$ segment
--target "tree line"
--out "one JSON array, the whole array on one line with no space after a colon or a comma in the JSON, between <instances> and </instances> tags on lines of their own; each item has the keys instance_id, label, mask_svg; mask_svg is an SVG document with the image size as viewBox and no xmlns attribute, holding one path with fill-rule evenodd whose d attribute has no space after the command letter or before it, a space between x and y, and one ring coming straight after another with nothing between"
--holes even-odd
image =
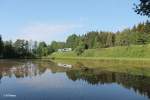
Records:
<instances>
[{"instance_id":1,"label":"tree line","mask_svg":"<svg viewBox=\"0 0 150 100\"><path fill-rule=\"evenodd\" d=\"M67 42L62 42L52 41L51 44L47 44L44 42L29 41L20 39L18 39L14 42L10 41L3 41L1 35L0 38L0 58L34 58L38 57L47 56L54 52L55 52L59 49L64 48L72 48L77 54L78 55L82 54L86 49L109 48L107 47L121 46L140 45L142 45L150 43L150 22L148 21L146 21L146 22L135 25L131 28L124 29L123 31L113 32L109 32L99 31L101 32L95 31L87 32L87 33L83 35L79 35L73 34L68 37L66 41Z\"/></svg>"},{"instance_id":2,"label":"tree line","mask_svg":"<svg viewBox=\"0 0 150 100\"><path fill-rule=\"evenodd\" d=\"M45 42L41 42L39 43L35 41L34 42L32 41L23 40L19 39L14 42L10 41L3 41L2 38L1 34L0 36L0 58L29 58L47 56L61 48L71 48L75 51L76 51L79 56L85 49L102 48L104 48L116 46L128 46L133 44L138 45L142 45L146 44L150 42L150 23L148 20L147 22L138 24L136 27L136 24L133 28L129 29L126 29L120 32L119 31L114 33L115 32L105 32L103 31L99 32L95 31L89 32L84 35L80 36L81 35L78 36L75 34L72 35L67 38L66 42L60 42L54 41L50 44L46 44ZM140 1L139 4L134 4L134 10L136 13L141 15L150 17L150 0L138 0Z\"/></svg>"},{"instance_id":3,"label":"tree line","mask_svg":"<svg viewBox=\"0 0 150 100\"><path fill-rule=\"evenodd\" d=\"M35 58L49 55L52 51L53 52L53 50L51 50L50 45L48 45L44 42L39 42L39 43L36 41L29 41L21 39L18 39L14 42L10 41L12 40L8 41L3 41L1 35L0 38L0 58Z\"/></svg>"},{"instance_id":4,"label":"tree line","mask_svg":"<svg viewBox=\"0 0 150 100\"><path fill-rule=\"evenodd\" d=\"M150 43L150 22L147 20L146 22L140 23L137 25L135 25L131 28L124 29L123 31L113 32L109 32L99 31L101 32L96 31L92 31L85 34L81 36L80 35L78 36L75 34L72 35L68 37L66 41L62 47L69 47L76 51L79 56L85 49L108 48L109 47L119 46L123 46L138 45L142 45Z\"/></svg>"}]
</instances>

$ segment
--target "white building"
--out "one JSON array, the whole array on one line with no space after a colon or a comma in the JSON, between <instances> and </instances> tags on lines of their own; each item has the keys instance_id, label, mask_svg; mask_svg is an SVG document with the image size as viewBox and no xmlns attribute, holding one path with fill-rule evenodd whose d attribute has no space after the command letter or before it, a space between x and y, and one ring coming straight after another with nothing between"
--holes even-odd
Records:
<instances>
[{"instance_id":1,"label":"white building","mask_svg":"<svg viewBox=\"0 0 150 100\"><path fill-rule=\"evenodd\" d=\"M72 51L72 48L65 48L61 49L58 49L58 52L67 52Z\"/></svg>"}]
</instances>

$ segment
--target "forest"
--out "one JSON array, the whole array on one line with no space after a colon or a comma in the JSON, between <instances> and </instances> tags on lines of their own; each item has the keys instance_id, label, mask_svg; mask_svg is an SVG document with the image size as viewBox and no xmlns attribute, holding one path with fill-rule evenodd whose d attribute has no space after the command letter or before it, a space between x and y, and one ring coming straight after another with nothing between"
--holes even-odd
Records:
<instances>
[{"instance_id":1,"label":"forest","mask_svg":"<svg viewBox=\"0 0 150 100\"><path fill-rule=\"evenodd\" d=\"M64 42L53 41L49 44L46 44L46 42L39 42L30 40L30 41L25 40L21 39L17 39L16 41L8 40L10 41L5 41L3 40L1 34L0 37L0 58L40 58L44 56L47 56L55 52L59 49L64 48L71 48L78 54L76 55L80 55L85 51L83 50L89 49L106 48L118 46L123 46L138 45L142 45L149 44L150 42L150 22L147 20L146 22L140 23L137 25L135 25L131 28L124 29L123 31L113 32L107 32L103 31L97 32L99 31L94 31L88 32L83 35L79 35L73 34L70 36L68 36L67 40ZM150 17L150 1L148 0L140 0L139 4L134 4L134 11L138 14L144 16Z\"/></svg>"},{"instance_id":2,"label":"forest","mask_svg":"<svg viewBox=\"0 0 150 100\"><path fill-rule=\"evenodd\" d=\"M69 36L65 42L52 41L50 44L46 44L46 42L29 41L20 39L18 39L15 41L10 41L12 40L7 41L3 41L2 36L0 36L0 58L39 58L45 56L47 56L55 52L59 49L64 48L72 48L77 54L78 55L82 54L86 49L91 49L106 48L118 46L123 46L138 45L142 45L149 44L150 42L150 22L147 20L146 22L140 23L137 25L135 25L131 28L124 29L123 31L113 32L107 32L103 31L97 32L99 31L94 31L88 32L83 35L79 35L73 34Z\"/></svg>"}]
</instances>

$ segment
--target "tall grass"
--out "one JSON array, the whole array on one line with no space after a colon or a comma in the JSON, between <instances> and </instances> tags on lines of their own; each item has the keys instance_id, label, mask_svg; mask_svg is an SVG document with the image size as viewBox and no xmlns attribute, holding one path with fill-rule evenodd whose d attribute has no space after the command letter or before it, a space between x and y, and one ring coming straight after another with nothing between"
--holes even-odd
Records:
<instances>
[{"instance_id":1,"label":"tall grass","mask_svg":"<svg viewBox=\"0 0 150 100\"><path fill-rule=\"evenodd\" d=\"M94 58L92 59L101 58L117 58L115 59L120 58L129 58L127 59L133 58L140 59L138 58L143 59L150 59L150 45L133 45L129 46L121 46L108 48L92 49L85 50L83 54L79 56L77 56L77 55L74 51L68 52L56 52L51 55L51 57L60 58L82 58L80 59L85 58Z\"/></svg>"}]
</instances>

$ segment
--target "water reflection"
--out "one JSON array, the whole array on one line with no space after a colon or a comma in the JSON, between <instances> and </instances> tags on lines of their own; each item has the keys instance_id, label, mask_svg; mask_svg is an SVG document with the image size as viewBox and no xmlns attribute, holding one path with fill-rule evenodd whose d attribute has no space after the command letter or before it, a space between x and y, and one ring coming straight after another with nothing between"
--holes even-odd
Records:
<instances>
[{"instance_id":1,"label":"water reflection","mask_svg":"<svg viewBox=\"0 0 150 100\"><path fill-rule=\"evenodd\" d=\"M80 70L71 70L67 72L67 74L68 78L74 81L79 80L83 80L89 83L90 84L94 85L101 84L107 84L116 83L123 86L124 87L129 89L133 89L134 91L146 96L148 96L150 99L150 77L143 76L129 75L131 74L121 73L107 71L103 71L95 72L95 70L82 71Z\"/></svg>"},{"instance_id":2,"label":"water reflection","mask_svg":"<svg viewBox=\"0 0 150 100\"><path fill-rule=\"evenodd\" d=\"M15 76L17 78L22 78L31 77L42 76L40 75L47 73L45 72L49 70L52 73L66 73L67 76L69 80L75 81L79 81L78 80L87 82L88 84L95 85L99 85L110 84L114 83L120 85L125 88L130 90L134 90L135 92L148 97L149 99L150 97L150 76L136 75L126 73L114 72L98 69L94 69L82 70L82 68L86 66L80 62L79 62L72 66L74 67L72 69L58 66L58 64L50 61L26 61L22 63L15 63L9 64L9 66L6 65L5 61L2 62L4 63L0 62L0 79L1 79L6 76L10 78ZM78 69L74 68L77 67Z\"/></svg>"},{"instance_id":3,"label":"water reflection","mask_svg":"<svg viewBox=\"0 0 150 100\"><path fill-rule=\"evenodd\" d=\"M0 76L1 78L5 76L9 76L10 77L15 76L17 78L32 77L33 76L40 75L45 72L46 68L42 67L40 67L36 64L34 64L31 62L27 62L19 65L13 65L10 67L11 66L6 67L8 66L1 66L0 69Z\"/></svg>"},{"instance_id":4,"label":"water reflection","mask_svg":"<svg viewBox=\"0 0 150 100\"><path fill-rule=\"evenodd\" d=\"M3 76L8 76L10 77L15 76L17 78L32 77L39 75L41 75L47 70L51 70L52 73L60 72L64 72L69 68L61 67L57 66L57 64L50 61L27 61L23 63L17 64L19 63L14 63L10 65L7 61L8 65L6 65L5 61L2 63L0 63L0 78L5 77Z\"/></svg>"}]
</instances>

